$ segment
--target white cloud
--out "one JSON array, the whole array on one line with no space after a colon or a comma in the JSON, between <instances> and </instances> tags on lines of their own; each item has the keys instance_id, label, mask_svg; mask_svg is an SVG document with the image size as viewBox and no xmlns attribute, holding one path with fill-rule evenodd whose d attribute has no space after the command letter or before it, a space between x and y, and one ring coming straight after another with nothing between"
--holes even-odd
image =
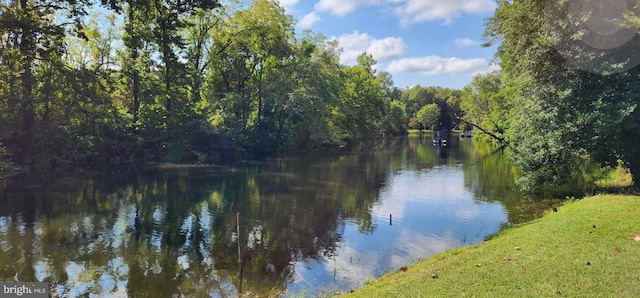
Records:
<instances>
[{"instance_id":1,"label":"white cloud","mask_svg":"<svg viewBox=\"0 0 640 298\"><path fill-rule=\"evenodd\" d=\"M319 0L314 7L314 11L318 13L328 12L332 14L340 17L344 16L362 6L368 6L381 5L388 3L398 17L404 25L435 20L444 20L445 25L451 23L454 19L459 17L464 13L483 13L492 12L496 7L495 0L393 0ZM298 2L298 0L282 0L281 3L284 7L292 6Z\"/></svg>"},{"instance_id":2,"label":"white cloud","mask_svg":"<svg viewBox=\"0 0 640 298\"><path fill-rule=\"evenodd\" d=\"M291 7L298 3L298 0L280 0L279 2L282 7Z\"/></svg>"},{"instance_id":3,"label":"white cloud","mask_svg":"<svg viewBox=\"0 0 640 298\"><path fill-rule=\"evenodd\" d=\"M337 38L334 37L338 42L343 51L341 55L341 63L347 63L356 61L356 59L362 52L366 51L373 38L367 34L361 34L356 31L351 34L344 34Z\"/></svg>"},{"instance_id":4,"label":"white cloud","mask_svg":"<svg viewBox=\"0 0 640 298\"><path fill-rule=\"evenodd\" d=\"M285 9L285 11L289 14L293 14L295 5L300 1L298 0L279 0L279 3L281 7Z\"/></svg>"},{"instance_id":5,"label":"white cloud","mask_svg":"<svg viewBox=\"0 0 640 298\"><path fill-rule=\"evenodd\" d=\"M463 59L455 57L447 58L436 56L425 56L427 57L406 58L398 59L390 62L387 71L391 73L405 73L418 72L427 75L451 74L462 73L478 73L486 71L490 68L489 62L487 60L479 58L469 59Z\"/></svg>"},{"instance_id":6,"label":"white cloud","mask_svg":"<svg viewBox=\"0 0 640 298\"><path fill-rule=\"evenodd\" d=\"M341 62L346 64L353 63L357 60L357 57L365 51L373 56L373 58L380 61L400 56L405 52L405 45L403 39L398 37L388 37L380 39L377 39L365 33L360 33L357 31L352 32L354 33L341 35L340 37L336 38L340 46L343 50L341 57Z\"/></svg>"},{"instance_id":7,"label":"white cloud","mask_svg":"<svg viewBox=\"0 0 640 298\"><path fill-rule=\"evenodd\" d=\"M405 46L402 38L396 37L388 37L381 39L373 40L367 50L367 52L373 55L376 60L384 60L402 55L405 51Z\"/></svg>"},{"instance_id":8,"label":"white cloud","mask_svg":"<svg viewBox=\"0 0 640 298\"><path fill-rule=\"evenodd\" d=\"M465 39L457 39L455 40L455 44L461 48L472 47L478 46L480 43L474 40L467 38L463 38Z\"/></svg>"},{"instance_id":9,"label":"white cloud","mask_svg":"<svg viewBox=\"0 0 640 298\"><path fill-rule=\"evenodd\" d=\"M339 16L343 16L349 13L354 10L359 6L369 6L377 4L381 1L378 0L320 0L314 7L315 11L320 12L329 12L334 15Z\"/></svg>"},{"instance_id":10,"label":"white cloud","mask_svg":"<svg viewBox=\"0 0 640 298\"><path fill-rule=\"evenodd\" d=\"M301 18L298 24L300 28L304 29L308 29L316 22L321 20L321 18L314 12L312 12L308 14Z\"/></svg>"},{"instance_id":11,"label":"white cloud","mask_svg":"<svg viewBox=\"0 0 640 298\"><path fill-rule=\"evenodd\" d=\"M500 70L500 66L497 64L490 64L486 69L480 70L473 73L473 77L474 76L478 74L486 74L492 72L496 70Z\"/></svg>"},{"instance_id":12,"label":"white cloud","mask_svg":"<svg viewBox=\"0 0 640 298\"><path fill-rule=\"evenodd\" d=\"M495 0L449 0L445 1L439 0L389 0L390 2L401 3L403 4L395 9L395 13L400 17L403 24L408 24L436 20L444 20L444 24L449 24L456 18L460 17L462 13L484 13L493 11L496 7Z\"/></svg>"}]
</instances>

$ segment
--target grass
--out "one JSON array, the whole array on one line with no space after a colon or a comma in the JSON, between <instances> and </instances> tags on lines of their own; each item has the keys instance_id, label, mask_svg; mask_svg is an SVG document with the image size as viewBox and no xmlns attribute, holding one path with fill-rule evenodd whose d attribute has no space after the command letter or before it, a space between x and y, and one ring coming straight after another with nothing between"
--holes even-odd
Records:
<instances>
[{"instance_id":1,"label":"grass","mask_svg":"<svg viewBox=\"0 0 640 298\"><path fill-rule=\"evenodd\" d=\"M482 243L445 252L411 266L405 271L398 270L370 283L364 288L347 295L351 297L536 297L637 297L640 293L640 197L630 196L603 195L588 198L560 207L557 212L551 212L541 218L518 227L504 230L490 240Z\"/></svg>"},{"instance_id":2,"label":"grass","mask_svg":"<svg viewBox=\"0 0 640 298\"><path fill-rule=\"evenodd\" d=\"M435 131L428 129L424 130L414 129L408 129L407 131L408 135L418 135L423 134L432 133ZM448 132L456 133L458 134L464 132L461 130L451 130Z\"/></svg>"}]
</instances>

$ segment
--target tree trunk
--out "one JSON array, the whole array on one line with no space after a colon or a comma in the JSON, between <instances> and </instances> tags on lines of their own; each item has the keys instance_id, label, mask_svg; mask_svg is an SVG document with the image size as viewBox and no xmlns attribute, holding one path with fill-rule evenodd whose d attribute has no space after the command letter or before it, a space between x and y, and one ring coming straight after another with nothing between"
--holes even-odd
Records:
<instances>
[{"instance_id":1,"label":"tree trunk","mask_svg":"<svg viewBox=\"0 0 640 298\"><path fill-rule=\"evenodd\" d=\"M163 58L165 65L165 71L164 78L166 98L166 110L169 111L172 109L172 99L171 82L171 78L172 54L170 47L168 34L166 28L163 28L163 36L161 42L162 52ZM163 26L167 26L164 23Z\"/></svg>"},{"instance_id":2,"label":"tree trunk","mask_svg":"<svg viewBox=\"0 0 640 298\"><path fill-rule=\"evenodd\" d=\"M139 74L137 70L134 70L132 76L132 87L133 105L132 109L133 117L133 124L134 128L136 127L139 120L140 99L139 98ZM137 50L136 52L136 59L137 57Z\"/></svg>"},{"instance_id":3,"label":"tree trunk","mask_svg":"<svg viewBox=\"0 0 640 298\"><path fill-rule=\"evenodd\" d=\"M259 123L261 122L261 118L263 111L263 107L262 88L262 73L261 71L260 76L258 90L258 104L257 121L255 122Z\"/></svg>"},{"instance_id":4,"label":"tree trunk","mask_svg":"<svg viewBox=\"0 0 640 298\"><path fill-rule=\"evenodd\" d=\"M139 73L135 66L135 64L139 57L138 49L137 49L135 41L131 41L127 46L129 47L131 63L132 63L131 68L132 97L133 101L131 111L133 115L133 127L135 128L139 120L140 99L139 98ZM133 24L135 16L134 13L134 6L133 1L129 1L128 21L129 23L127 27L132 40L136 38L133 34Z\"/></svg>"},{"instance_id":5,"label":"tree trunk","mask_svg":"<svg viewBox=\"0 0 640 298\"><path fill-rule=\"evenodd\" d=\"M22 120L19 140L20 152L17 157L20 163L25 163L32 157L33 149L35 122L35 101L33 97L34 77L32 72L32 68L35 58L35 48L34 32L27 26L31 23L25 22L22 28L21 40L19 48L22 61L21 87L20 102L21 116ZM20 0L20 9L24 11L29 11L28 0Z\"/></svg>"}]
</instances>

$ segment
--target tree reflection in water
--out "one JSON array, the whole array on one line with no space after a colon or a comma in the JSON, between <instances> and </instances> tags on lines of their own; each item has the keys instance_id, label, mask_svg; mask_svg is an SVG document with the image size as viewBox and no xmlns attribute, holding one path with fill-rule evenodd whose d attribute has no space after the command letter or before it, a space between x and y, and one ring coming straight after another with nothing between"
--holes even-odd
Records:
<instances>
[{"instance_id":1,"label":"tree reflection in water","mask_svg":"<svg viewBox=\"0 0 640 298\"><path fill-rule=\"evenodd\" d=\"M504 203L508 209L517 209L518 200L512 186L513 174L503 160L484 159L467 143L453 139L447 148L433 147L429 138L395 138L353 155L313 155L275 159L232 167L170 167L152 168L136 174L123 173L106 177L84 177L66 178L49 184L11 183L0 197L0 281L49 281L54 295L82 296L86 295L164 297L173 295L226 297L239 295L238 241L242 249L243 292L249 295L265 296L283 293L306 276L300 276L320 266L325 271L333 270L333 276L349 274L339 262L352 264L367 258L363 251L356 261L345 250L353 246L345 236L355 234L376 240L379 213L384 213L387 226L389 214L379 209L386 204L383 199L389 196L394 178L405 173L423 173L438 168L460 171L460 190L469 189L476 193L471 201ZM420 236L429 231L406 231L417 240L413 246L404 243L406 249L426 253L420 246L430 245ZM396 227L409 224L409 218L398 217ZM240 238L236 228L236 212L240 213ZM393 261L374 272L392 270ZM461 235L456 235L455 245L465 244ZM429 254L450 247L429 248ZM428 256L404 256L413 260ZM345 285L353 288L356 279Z\"/></svg>"}]
</instances>

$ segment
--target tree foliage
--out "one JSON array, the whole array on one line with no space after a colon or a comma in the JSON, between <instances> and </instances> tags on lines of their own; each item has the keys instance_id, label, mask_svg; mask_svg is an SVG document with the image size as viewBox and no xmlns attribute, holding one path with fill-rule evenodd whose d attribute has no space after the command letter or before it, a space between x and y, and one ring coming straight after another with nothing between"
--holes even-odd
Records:
<instances>
[{"instance_id":1,"label":"tree foliage","mask_svg":"<svg viewBox=\"0 0 640 298\"><path fill-rule=\"evenodd\" d=\"M400 100L405 106L408 117L416 117L419 110L428 104L435 103L439 108L440 113L436 122L442 129L457 129L460 123L459 118L462 112L460 106L461 91L447 88L437 87L425 87L418 85L407 89L401 90Z\"/></svg>"},{"instance_id":2,"label":"tree foliage","mask_svg":"<svg viewBox=\"0 0 640 298\"><path fill-rule=\"evenodd\" d=\"M511 89L506 87L502 81L502 75L498 70L491 73L475 75L471 82L463 88L461 99L461 109L465 111L464 115L460 120L472 127L475 131L481 135L488 135L491 139L503 144L507 144L506 133L510 125L510 112L512 109L512 94L509 93Z\"/></svg>"},{"instance_id":3,"label":"tree foliage","mask_svg":"<svg viewBox=\"0 0 640 298\"><path fill-rule=\"evenodd\" d=\"M400 102L396 100L391 102L389 111L388 116L386 119L386 132L393 135L402 134L406 133L407 129L407 118L404 105Z\"/></svg>"},{"instance_id":4,"label":"tree foliage","mask_svg":"<svg viewBox=\"0 0 640 298\"><path fill-rule=\"evenodd\" d=\"M424 106L418 111L416 117L422 126L426 129L430 129L437 126L437 122L440 116L440 109L436 103L432 103Z\"/></svg>"},{"instance_id":5,"label":"tree foliage","mask_svg":"<svg viewBox=\"0 0 640 298\"><path fill-rule=\"evenodd\" d=\"M69 151L59 150L56 143L71 143L69 138L64 138L64 134L77 128L73 122L65 121L63 113L65 109L83 109L78 104L69 98L65 98L68 105L54 105L61 96L72 90L80 96L86 95L85 90L77 90L79 80L73 70L65 68L62 60L65 50L65 37L75 35L86 38L82 30L81 18L86 14L87 1L19 1L0 1L2 9L0 16L0 115L0 124L4 127L0 131L0 142L5 144L9 152L19 164L31 167L37 166L41 161L36 158L36 152L50 153L69 158ZM64 130L49 126L48 122L57 117L63 118ZM46 137L52 133L63 134L57 141Z\"/></svg>"},{"instance_id":6,"label":"tree foliage","mask_svg":"<svg viewBox=\"0 0 640 298\"><path fill-rule=\"evenodd\" d=\"M350 66L339 64L341 50L335 40L329 40L320 34L306 31L296 37L293 18L276 1L259 0L248 3L224 3L212 0L104 0L99 3L108 10L97 10L93 1L52 1L0 0L0 107L0 140L2 164L44 171L72 166L110 166L152 161L191 162L209 163L225 161L230 156L241 155L248 157L275 154L290 150L324 149L333 150L372 141L383 135L403 133L408 121L402 91L394 87L390 73L376 71L373 57L365 53L359 57L358 64Z\"/></svg>"},{"instance_id":7,"label":"tree foliage","mask_svg":"<svg viewBox=\"0 0 640 298\"><path fill-rule=\"evenodd\" d=\"M583 161L585 156L603 165L615 164L618 159L623 160L633 173L640 172L640 154L637 106L640 100L640 91L637 82L640 68L630 65L640 46L640 38L636 32L624 46L610 50L627 55L627 59L617 61L620 56L612 55L608 52L586 47L577 38L586 33L562 35L565 28L585 28L571 25L584 23L589 17L579 14L568 14L570 1L554 2L538 0L502 2L487 25L486 35L491 42L500 42L497 53L508 92L512 98L508 133L513 159L520 171L519 184L528 189L535 189L546 183L560 184L575 176L577 163Z\"/></svg>"}]
</instances>

